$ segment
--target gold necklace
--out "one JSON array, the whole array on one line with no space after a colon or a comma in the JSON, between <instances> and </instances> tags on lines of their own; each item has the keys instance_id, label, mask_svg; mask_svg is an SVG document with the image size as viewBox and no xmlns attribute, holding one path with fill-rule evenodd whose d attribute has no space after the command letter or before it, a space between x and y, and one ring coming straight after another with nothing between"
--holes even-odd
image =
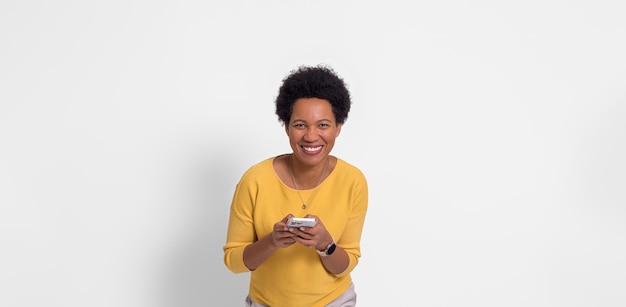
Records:
<instances>
[{"instance_id":1,"label":"gold necklace","mask_svg":"<svg viewBox=\"0 0 626 307\"><path fill-rule=\"evenodd\" d=\"M288 166L292 179L295 188L299 197L302 202L302 209L306 209L307 208L307 204L312 197L314 195L318 188L327 169L329 162L328 163L329 158L327 156L326 161L326 162L323 170L317 183L317 184L311 194L306 201L303 200L301 196L299 188L298 188L296 183L294 174L291 165L291 159L293 154L291 154L290 156L289 154Z\"/></svg>"}]
</instances>

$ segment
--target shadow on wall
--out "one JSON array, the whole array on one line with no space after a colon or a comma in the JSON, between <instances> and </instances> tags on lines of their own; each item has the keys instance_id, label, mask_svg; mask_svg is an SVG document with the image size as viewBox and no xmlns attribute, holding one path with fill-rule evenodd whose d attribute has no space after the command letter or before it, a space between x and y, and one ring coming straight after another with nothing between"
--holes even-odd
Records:
<instances>
[{"instance_id":1,"label":"shadow on wall","mask_svg":"<svg viewBox=\"0 0 626 307\"><path fill-rule=\"evenodd\" d=\"M225 243L230 204L236 183L242 174L235 174L232 165L236 165L237 159L232 156L228 157L214 152L200 162L196 161L199 165L192 165L191 179L189 183L193 186L188 190L194 195L188 204L181 205L191 206L189 224L185 226L185 233L179 243L173 245L176 250L170 252L170 256L165 265L161 291L158 295L161 307L230 306L243 306L248 291L249 273L235 274L228 270L224 264L222 247Z\"/></svg>"}]
</instances>

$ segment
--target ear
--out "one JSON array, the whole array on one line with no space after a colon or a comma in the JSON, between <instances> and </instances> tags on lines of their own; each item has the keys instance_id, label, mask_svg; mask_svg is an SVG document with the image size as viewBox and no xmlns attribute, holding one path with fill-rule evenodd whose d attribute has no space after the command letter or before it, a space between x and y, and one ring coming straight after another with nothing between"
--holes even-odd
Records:
<instances>
[{"instance_id":1,"label":"ear","mask_svg":"<svg viewBox=\"0 0 626 307\"><path fill-rule=\"evenodd\" d=\"M287 135L288 137L289 135L289 125L285 123L283 123L285 130L285 131Z\"/></svg>"},{"instance_id":2,"label":"ear","mask_svg":"<svg viewBox=\"0 0 626 307\"><path fill-rule=\"evenodd\" d=\"M335 137L336 139L339 135L341 131L342 125L343 124L337 124L337 128Z\"/></svg>"}]
</instances>

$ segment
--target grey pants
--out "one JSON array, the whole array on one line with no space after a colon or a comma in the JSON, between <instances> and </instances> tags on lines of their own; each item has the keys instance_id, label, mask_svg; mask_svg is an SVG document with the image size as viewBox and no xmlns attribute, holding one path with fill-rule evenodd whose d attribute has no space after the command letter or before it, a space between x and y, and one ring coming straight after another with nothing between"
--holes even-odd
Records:
<instances>
[{"instance_id":1,"label":"grey pants","mask_svg":"<svg viewBox=\"0 0 626 307\"><path fill-rule=\"evenodd\" d=\"M354 288L354 284L351 284L349 288L339 297L331 302L330 304L326 305L326 307L356 307L356 293ZM254 303L248 295L246 301L246 307L271 307L266 305L255 302Z\"/></svg>"}]
</instances>

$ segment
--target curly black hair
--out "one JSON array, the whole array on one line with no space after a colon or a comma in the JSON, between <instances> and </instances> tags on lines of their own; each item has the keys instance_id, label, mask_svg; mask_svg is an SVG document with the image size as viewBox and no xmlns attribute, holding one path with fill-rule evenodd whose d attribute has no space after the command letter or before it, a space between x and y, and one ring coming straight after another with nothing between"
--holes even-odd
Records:
<instances>
[{"instance_id":1,"label":"curly black hair","mask_svg":"<svg viewBox=\"0 0 626 307\"><path fill-rule=\"evenodd\" d=\"M332 68L325 65L319 65L315 66L301 66L297 69L290 72L288 76L282 80L282 84L275 102L278 119L284 124L288 124L290 120L295 101L301 98L315 98L324 99L330 102L335 119L337 124L343 124L347 118L350 110L351 102L351 98L345 82L335 72Z\"/></svg>"}]
</instances>

